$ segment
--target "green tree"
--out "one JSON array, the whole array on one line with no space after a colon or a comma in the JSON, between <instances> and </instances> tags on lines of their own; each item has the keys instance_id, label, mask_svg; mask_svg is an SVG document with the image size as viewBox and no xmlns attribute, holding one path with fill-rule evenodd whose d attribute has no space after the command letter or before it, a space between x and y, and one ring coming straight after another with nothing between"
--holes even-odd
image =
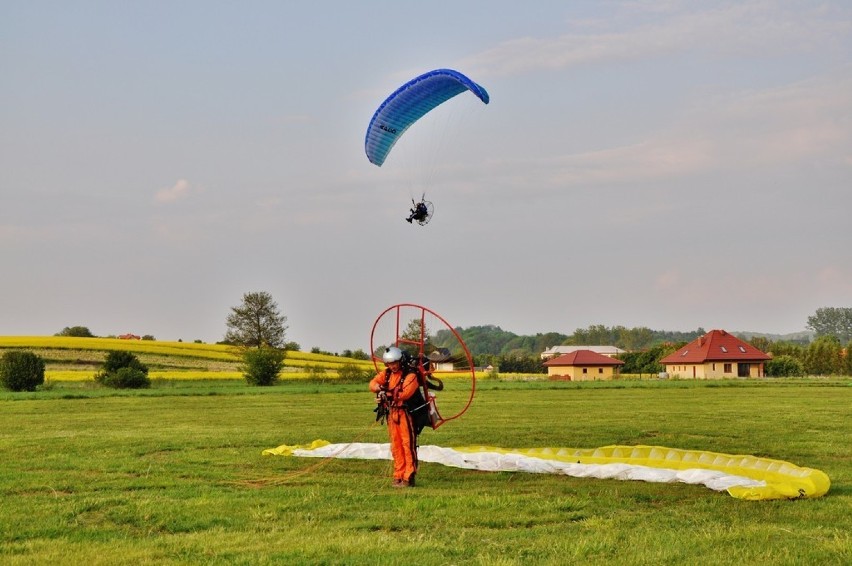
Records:
<instances>
[{"instance_id":1,"label":"green tree","mask_svg":"<svg viewBox=\"0 0 852 566\"><path fill-rule=\"evenodd\" d=\"M518 352L518 353L501 356L497 359L497 364L500 372L507 373L520 373L533 374L546 373L546 369L539 356L526 356Z\"/></svg>"},{"instance_id":2,"label":"green tree","mask_svg":"<svg viewBox=\"0 0 852 566\"><path fill-rule=\"evenodd\" d=\"M83 326L74 326L72 327L66 327L61 331L55 334L55 336L80 337L95 337L87 327Z\"/></svg>"},{"instance_id":3,"label":"green tree","mask_svg":"<svg viewBox=\"0 0 852 566\"><path fill-rule=\"evenodd\" d=\"M642 350L658 344L670 342L687 342L707 333L701 327L693 332L659 331L649 329L645 327L627 328L622 326L608 327L604 325L592 325L585 329L576 329L572 335L566 338L563 345L612 345L630 351Z\"/></svg>"},{"instance_id":4,"label":"green tree","mask_svg":"<svg viewBox=\"0 0 852 566\"><path fill-rule=\"evenodd\" d=\"M278 305L268 292L250 292L244 294L241 305L231 308L231 312L226 319L227 331L225 337L226 342L241 346L258 348L264 346L275 348L283 347L286 330L286 317L280 313Z\"/></svg>"},{"instance_id":5,"label":"green tree","mask_svg":"<svg viewBox=\"0 0 852 566\"><path fill-rule=\"evenodd\" d=\"M753 336L748 342L756 348L765 353L771 351L772 346L772 342L768 338L759 336Z\"/></svg>"},{"instance_id":6,"label":"green tree","mask_svg":"<svg viewBox=\"0 0 852 566\"><path fill-rule=\"evenodd\" d=\"M151 384L148 374L148 368L132 352L116 350L108 353L105 359L101 370L94 377L96 382L111 388L129 388L133 389L148 388Z\"/></svg>"},{"instance_id":7,"label":"green tree","mask_svg":"<svg viewBox=\"0 0 852 566\"><path fill-rule=\"evenodd\" d=\"M368 360L371 358L370 357L364 350L359 348L352 352L351 356L353 359L362 360Z\"/></svg>"},{"instance_id":8,"label":"green tree","mask_svg":"<svg viewBox=\"0 0 852 566\"><path fill-rule=\"evenodd\" d=\"M826 336L833 336L838 339L840 343L845 343L852 340L852 308L841 308L826 307L817 309L814 315L808 317L806 327L816 333L817 337Z\"/></svg>"},{"instance_id":9,"label":"green tree","mask_svg":"<svg viewBox=\"0 0 852 566\"><path fill-rule=\"evenodd\" d=\"M806 372L811 375L837 375L841 373L842 363L842 351L840 343L836 337L832 336L822 336L810 344L805 352L804 363Z\"/></svg>"},{"instance_id":10,"label":"green tree","mask_svg":"<svg viewBox=\"0 0 852 566\"><path fill-rule=\"evenodd\" d=\"M473 357L485 354L496 355L504 353L505 349L518 335L505 331L498 326L489 325L464 328L457 327L455 330L465 343ZM457 355L458 343L454 333L448 329L439 329L430 341L430 346L436 348L447 348Z\"/></svg>"},{"instance_id":11,"label":"green tree","mask_svg":"<svg viewBox=\"0 0 852 566\"><path fill-rule=\"evenodd\" d=\"M766 375L770 377L796 377L805 375L805 371L804 364L798 359L789 355L782 355L766 361Z\"/></svg>"},{"instance_id":12,"label":"green tree","mask_svg":"<svg viewBox=\"0 0 852 566\"><path fill-rule=\"evenodd\" d=\"M608 328L604 325L591 325L586 329L576 329L573 335L569 337L570 345L615 345L617 330Z\"/></svg>"},{"instance_id":13,"label":"green tree","mask_svg":"<svg viewBox=\"0 0 852 566\"><path fill-rule=\"evenodd\" d=\"M774 356L788 355L800 360L800 361L804 361L805 348L800 344L789 342L775 342L771 344L770 349L765 351L766 353L770 353Z\"/></svg>"},{"instance_id":14,"label":"green tree","mask_svg":"<svg viewBox=\"0 0 852 566\"><path fill-rule=\"evenodd\" d=\"M354 382L356 383L368 381L373 377L374 373L372 371L360 368L355 364L351 362L345 362L338 370L338 380L341 382Z\"/></svg>"},{"instance_id":15,"label":"green tree","mask_svg":"<svg viewBox=\"0 0 852 566\"><path fill-rule=\"evenodd\" d=\"M843 352L843 358L842 371L844 375L848 375L852 376L852 340L846 346Z\"/></svg>"},{"instance_id":16,"label":"green tree","mask_svg":"<svg viewBox=\"0 0 852 566\"><path fill-rule=\"evenodd\" d=\"M303 369L307 372L309 379L316 380L322 380L326 378L327 374L326 369L322 366L318 364L306 364Z\"/></svg>"},{"instance_id":17,"label":"green tree","mask_svg":"<svg viewBox=\"0 0 852 566\"><path fill-rule=\"evenodd\" d=\"M111 388L130 389L140 389L149 388L151 384L150 378L143 372L138 369L131 367L122 367L114 372L103 375L100 381L101 384Z\"/></svg>"},{"instance_id":18,"label":"green tree","mask_svg":"<svg viewBox=\"0 0 852 566\"><path fill-rule=\"evenodd\" d=\"M113 373L122 368L129 367L141 371L147 375L148 369L132 352L126 351L117 350L108 352L103 365L103 371L107 373Z\"/></svg>"},{"instance_id":19,"label":"green tree","mask_svg":"<svg viewBox=\"0 0 852 566\"><path fill-rule=\"evenodd\" d=\"M617 337L615 345L627 351L636 351L643 350L650 347L654 341L654 334L652 330L646 327L637 327L628 329L623 327L618 327Z\"/></svg>"},{"instance_id":20,"label":"green tree","mask_svg":"<svg viewBox=\"0 0 852 566\"><path fill-rule=\"evenodd\" d=\"M6 388L12 391L33 391L40 385L44 383L45 364L41 357L31 352L17 351L7 351L0 359L0 383Z\"/></svg>"},{"instance_id":21,"label":"green tree","mask_svg":"<svg viewBox=\"0 0 852 566\"><path fill-rule=\"evenodd\" d=\"M431 337L428 328L423 325L420 319L413 319L408 322L405 330L400 336L400 348L408 352L412 355L417 355L419 352L419 344L423 341L423 352L427 355L436 349L431 342Z\"/></svg>"},{"instance_id":22,"label":"green tree","mask_svg":"<svg viewBox=\"0 0 852 566\"><path fill-rule=\"evenodd\" d=\"M348 358L362 360L368 360L369 356L361 349L356 349L358 350L353 351L349 349L346 349L341 352L341 356Z\"/></svg>"},{"instance_id":23,"label":"green tree","mask_svg":"<svg viewBox=\"0 0 852 566\"><path fill-rule=\"evenodd\" d=\"M664 371L664 366L658 362L664 357L677 350L673 345L667 343L657 345L641 351L628 352L617 357L625 362L620 371L625 374L656 374Z\"/></svg>"},{"instance_id":24,"label":"green tree","mask_svg":"<svg viewBox=\"0 0 852 566\"><path fill-rule=\"evenodd\" d=\"M273 385L278 381L278 377L283 367L286 352L280 349L267 346L258 346L260 347L246 349L243 353L243 367L244 377L249 385L268 386Z\"/></svg>"}]
</instances>

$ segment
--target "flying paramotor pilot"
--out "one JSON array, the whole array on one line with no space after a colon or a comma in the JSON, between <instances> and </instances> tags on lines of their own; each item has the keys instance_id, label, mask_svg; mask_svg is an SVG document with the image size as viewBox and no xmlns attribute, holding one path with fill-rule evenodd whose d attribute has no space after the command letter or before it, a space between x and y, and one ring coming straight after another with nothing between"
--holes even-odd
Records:
<instances>
[{"instance_id":1,"label":"flying paramotor pilot","mask_svg":"<svg viewBox=\"0 0 852 566\"><path fill-rule=\"evenodd\" d=\"M422 202L416 203L414 207L410 209L410 216L405 220L409 223L412 223L412 221L416 221L420 223L426 219L428 215L428 209L425 201L421 200ZM414 203L413 198L411 203Z\"/></svg>"}]
</instances>

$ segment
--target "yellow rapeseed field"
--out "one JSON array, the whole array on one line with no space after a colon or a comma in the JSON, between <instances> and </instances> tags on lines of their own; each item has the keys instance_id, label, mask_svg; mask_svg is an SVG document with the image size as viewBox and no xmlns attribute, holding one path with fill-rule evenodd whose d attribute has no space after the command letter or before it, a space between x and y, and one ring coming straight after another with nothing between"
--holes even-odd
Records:
<instances>
[{"instance_id":1,"label":"yellow rapeseed field","mask_svg":"<svg viewBox=\"0 0 852 566\"><path fill-rule=\"evenodd\" d=\"M133 352L230 360L234 361L238 359L238 353L233 347L215 344L186 343L182 342L165 342L150 340L129 340L114 338L87 338L52 336L0 336L0 348L57 349L102 350L100 351L121 350Z\"/></svg>"},{"instance_id":2,"label":"yellow rapeseed field","mask_svg":"<svg viewBox=\"0 0 852 566\"><path fill-rule=\"evenodd\" d=\"M46 363L45 379L55 381L86 381L93 378L92 364L97 364L102 358L96 354L119 350L132 352L152 368L148 375L153 379L183 380L200 379L242 379L243 375L238 371L241 360L240 349L228 345L144 340L129 340L114 338L87 338L52 336L0 336L0 355L5 350L22 349L41 353ZM282 374L282 379L297 379L317 376L320 369L324 378L337 378L337 370L346 364L353 364L363 371L372 371L374 367L372 361L351 359L337 356L293 351L288 351L285 360L285 370ZM57 359L68 356L57 356L57 352L68 352L72 362L80 363L82 358L88 361L89 367L77 369L69 366L68 360ZM94 353L94 360L80 354L87 351ZM214 362L220 362L223 368L216 371ZM196 369L193 365L203 366ZM193 364L192 359L199 360Z\"/></svg>"},{"instance_id":3,"label":"yellow rapeseed field","mask_svg":"<svg viewBox=\"0 0 852 566\"><path fill-rule=\"evenodd\" d=\"M240 380L245 378L241 372L227 371L149 371L149 377L153 380L173 380L177 381L188 380ZM94 380L94 372L79 370L45 370L45 378L46 382L85 382ZM279 379L286 380L306 379L312 376L309 372L282 372ZM324 378L333 379L337 378L337 374L329 371L324 374Z\"/></svg>"},{"instance_id":4,"label":"yellow rapeseed field","mask_svg":"<svg viewBox=\"0 0 852 566\"><path fill-rule=\"evenodd\" d=\"M186 371L149 371L149 378L154 379L184 380L231 379L242 379L243 375L239 372ZM93 381L95 373L90 370L45 370L45 381L65 381L76 382Z\"/></svg>"}]
</instances>

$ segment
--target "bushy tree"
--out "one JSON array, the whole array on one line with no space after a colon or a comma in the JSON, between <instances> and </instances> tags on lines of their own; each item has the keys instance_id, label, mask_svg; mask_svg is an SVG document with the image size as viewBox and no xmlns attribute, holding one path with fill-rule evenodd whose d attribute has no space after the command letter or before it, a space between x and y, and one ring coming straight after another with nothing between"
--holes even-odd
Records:
<instances>
[{"instance_id":1,"label":"bushy tree","mask_svg":"<svg viewBox=\"0 0 852 566\"><path fill-rule=\"evenodd\" d=\"M836 375L841 373L842 361L842 351L840 343L836 337L832 336L822 336L811 343L805 351L804 363L805 369L809 375Z\"/></svg>"},{"instance_id":2,"label":"bushy tree","mask_svg":"<svg viewBox=\"0 0 852 566\"><path fill-rule=\"evenodd\" d=\"M326 369L320 365L309 364L304 367L304 369L308 374L309 379L320 380L325 379L327 375Z\"/></svg>"},{"instance_id":3,"label":"bushy tree","mask_svg":"<svg viewBox=\"0 0 852 566\"><path fill-rule=\"evenodd\" d=\"M825 307L817 309L814 315L808 317L806 327L816 333L817 337L828 336L834 336L841 343L845 343L852 340L852 308L841 308Z\"/></svg>"},{"instance_id":4,"label":"bushy tree","mask_svg":"<svg viewBox=\"0 0 852 566\"><path fill-rule=\"evenodd\" d=\"M474 366L478 367L497 366L499 356L491 354L479 354L473 356Z\"/></svg>"},{"instance_id":5,"label":"bushy tree","mask_svg":"<svg viewBox=\"0 0 852 566\"><path fill-rule=\"evenodd\" d=\"M346 362L338 370L338 379L342 382L365 382L372 378L374 374L371 370L362 369L354 363Z\"/></svg>"},{"instance_id":6,"label":"bushy tree","mask_svg":"<svg viewBox=\"0 0 852 566\"><path fill-rule=\"evenodd\" d=\"M774 342L765 352L770 353L775 356L788 355L802 361L804 360L805 351L805 347L799 344L790 342Z\"/></svg>"},{"instance_id":7,"label":"bushy tree","mask_svg":"<svg viewBox=\"0 0 852 566\"><path fill-rule=\"evenodd\" d=\"M546 373L546 369L543 365L540 357L530 356L524 356L517 354L510 354L512 355L500 356L497 360L497 364L500 372L507 373L524 373L531 374Z\"/></svg>"},{"instance_id":8,"label":"bushy tree","mask_svg":"<svg viewBox=\"0 0 852 566\"><path fill-rule=\"evenodd\" d=\"M4 387L12 391L33 391L44 382L45 363L38 355L31 352L15 351L8 351L0 359L0 381Z\"/></svg>"},{"instance_id":9,"label":"bushy tree","mask_svg":"<svg viewBox=\"0 0 852 566\"><path fill-rule=\"evenodd\" d=\"M95 376L96 382L111 388L149 388L151 384L148 374L148 369L132 352L116 350L108 352L101 370Z\"/></svg>"},{"instance_id":10,"label":"bushy tree","mask_svg":"<svg viewBox=\"0 0 852 566\"><path fill-rule=\"evenodd\" d=\"M843 355L842 371L844 375L848 375L852 376L852 340L846 346L844 350Z\"/></svg>"},{"instance_id":11,"label":"bushy tree","mask_svg":"<svg viewBox=\"0 0 852 566\"><path fill-rule=\"evenodd\" d=\"M771 351L772 346L772 342L768 338L761 336L753 336L747 341L752 345L761 351L765 353Z\"/></svg>"},{"instance_id":12,"label":"bushy tree","mask_svg":"<svg viewBox=\"0 0 852 566\"><path fill-rule=\"evenodd\" d=\"M357 349L350 353L349 357L359 360L369 360L370 356L362 349Z\"/></svg>"},{"instance_id":13,"label":"bushy tree","mask_svg":"<svg viewBox=\"0 0 852 566\"><path fill-rule=\"evenodd\" d=\"M56 336L79 337L95 337L87 327L83 326L74 326L72 327L66 327L61 331L55 334Z\"/></svg>"},{"instance_id":14,"label":"bushy tree","mask_svg":"<svg viewBox=\"0 0 852 566\"><path fill-rule=\"evenodd\" d=\"M767 361L765 367L767 377L796 377L805 375L805 371L804 364L798 359L789 355L781 355Z\"/></svg>"},{"instance_id":15,"label":"bushy tree","mask_svg":"<svg viewBox=\"0 0 852 566\"><path fill-rule=\"evenodd\" d=\"M231 344L247 347L262 347L281 348L284 344L286 328L286 317L280 313L278 306L269 293L265 292L250 292L244 294L242 304L231 308L231 312L226 319L227 331L225 337L225 341Z\"/></svg>"},{"instance_id":16,"label":"bushy tree","mask_svg":"<svg viewBox=\"0 0 852 566\"><path fill-rule=\"evenodd\" d=\"M658 362L663 358L676 350L675 346L671 344L660 344L643 351L629 352L617 357L625 362L620 371L625 374L655 374L664 371L664 366Z\"/></svg>"},{"instance_id":17,"label":"bushy tree","mask_svg":"<svg viewBox=\"0 0 852 566\"><path fill-rule=\"evenodd\" d=\"M435 348L431 343L432 340L429 329L423 325L421 319L417 318L410 320L407 324L406 328L400 336L400 347L404 350L408 350L410 354L415 355L419 354L419 347L415 345L423 342L423 352L427 354L431 353Z\"/></svg>"},{"instance_id":18,"label":"bushy tree","mask_svg":"<svg viewBox=\"0 0 852 566\"><path fill-rule=\"evenodd\" d=\"M498 326L487 325L455 329L459 334L473 356L484 354L498 355L502 353L507 344L518 336L513 333L505 331ZM457 339L450 329L439 329L431 339L430 343L432 347L454 349L457 345Z\"/></svg>"},{"instance_id":19,"label":"bushy tree","mask_svg":"<svg viewBox=\"0 0 852 566\"><path fill-rule=\"evenodd\" d=\"M131 352L127 351L116 350L108 352L103 365L103 370L108 373L113 373L122 368L129 367L139 370L147 375L149 369L142 362L138 360L137 356Z\"/></svg>"},{"instance_id":20,"label":"bushy tree","mask_svg":"<svg viewBox=\"0 0 852 566\"><path fill-rule=\"evenodd\" d=\"M277 382L279 374L282 368L286 354L284 350L266 346L262 346L257 348L246 349L243 353L243 368L244 376L248 384L260 386L268 386L273 385Z\"/></svg>"},{"instance_id":21,"label":"bushy tree","mask_svg":"<svg viewBox=\"0 0 852 566\"><path fill-rule=\"evenodd\" d=\"M108 387L126 389L138 389L149 388L151 384L150 379L144 371L131 367L123 367L112 373L104 373L100 383Z\"/></svg>"}]
</instances>

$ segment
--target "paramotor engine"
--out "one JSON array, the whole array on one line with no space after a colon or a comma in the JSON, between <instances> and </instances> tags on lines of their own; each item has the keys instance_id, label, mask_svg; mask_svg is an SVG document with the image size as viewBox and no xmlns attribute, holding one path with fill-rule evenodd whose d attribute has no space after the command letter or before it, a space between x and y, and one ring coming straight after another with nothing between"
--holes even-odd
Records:
<instances>
[{"instance_id":1,"label":"paramotor engine","mask_svg":"<svg viewBox=\"0 0 852 566\"><path fill-rule=\"evenodd\" d=\"M420 225L424 226L429 223L434 212L434 205L429 201L425 200L425 193L419 202L415 202L412 198L412 206L409 217L405 220L409 223L415 222Z\"/></svg>"},{"instance_id":2,"label":"paramotor engine","mask_svg":"<svg viewBox=\"0 0 852 566\"><path fill-rule=\"evenodd\" d=\"M383 369L382 353L390 346L400 348L411 362L410 369L416 369L429 415L429 426L434 429L461 416L468 408L472 402L475 391L475 370L470 352L455 329L438 314L425 307L412 304L401 304L390 307L381 313L375 322L371 334L371 351L377 373ZM436 392L440 392L440 400L437 399Z\"/></svg>"}]
</instances>

